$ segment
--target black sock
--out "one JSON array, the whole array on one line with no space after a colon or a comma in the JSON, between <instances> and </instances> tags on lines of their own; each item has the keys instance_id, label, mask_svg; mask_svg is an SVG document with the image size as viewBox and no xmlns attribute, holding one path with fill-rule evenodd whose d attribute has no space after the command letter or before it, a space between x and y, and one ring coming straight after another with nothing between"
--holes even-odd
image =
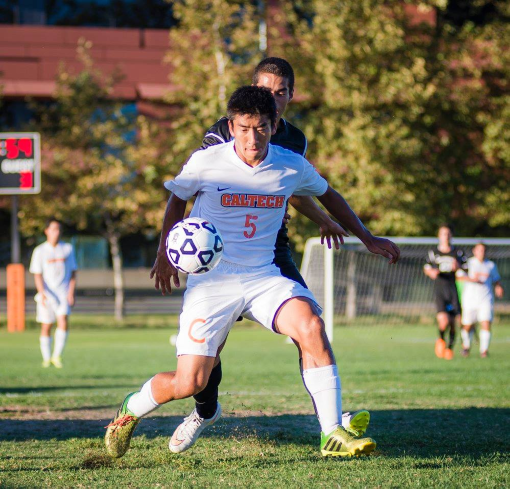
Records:
<instances>
[{"instance_id":1,"label":"black sock","mask_svg":"<svg viewBox=\"0 0 510 489\"><path fill-rule=\"evenodd\" d=\"M454 325L450 325L449 340L448 348L451 349L452 349L454 344L456 331L455 332L455 327Z\"/></svg>"},{"instance_id":2,"label":"black sock","mask_svg":"<svg viewBox=\"0 0 510 489\"><path fill-rule=\"evenodd\" d=\"M445 335L445 331L443 331L440 329L439 328L439 333L440 339L444 340Z\"/></svg>"},{"instance_id":3,"label":"black sock","mask_svg":"<svg viewBox=\"0 0 510 489\"><path fill-rule=\"evenodd\" d=\"M218 388L222 379L222 375L221 360L218 365L212 369L207 385L201 392L193 396L196 402L196 409L199 416L205 419L208 419L213 417L217 409L218 397Z\"/></svg>"}]
</instances>

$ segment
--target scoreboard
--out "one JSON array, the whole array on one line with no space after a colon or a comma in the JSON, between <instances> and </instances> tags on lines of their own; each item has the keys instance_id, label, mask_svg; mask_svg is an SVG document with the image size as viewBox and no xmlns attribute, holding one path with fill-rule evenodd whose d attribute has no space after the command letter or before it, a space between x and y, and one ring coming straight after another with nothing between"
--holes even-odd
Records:
<instances>
[{"instance_id":1,"label":"scoreboard","mask_svg":"<svg viewBox=\"0 0 510 489\"><path fill-rule=\"evenodd\" d=\"M27 194L36 194L40 192L41 188L41 164L40 135L37 133L0 133L0 194L14 195Z\"/></svg>"}]
</instances>

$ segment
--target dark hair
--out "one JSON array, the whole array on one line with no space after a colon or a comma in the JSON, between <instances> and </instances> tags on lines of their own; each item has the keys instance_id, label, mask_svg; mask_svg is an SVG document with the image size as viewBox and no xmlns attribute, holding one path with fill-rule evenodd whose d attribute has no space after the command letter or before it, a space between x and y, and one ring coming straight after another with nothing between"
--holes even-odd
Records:
<instances>
[{"instance_id":1,"label":"dark hair","mask_svg":"<svg viewBox=\"0 0 510 489\"><path fill-rule=\"evenodd\" d=\"M269 57L262 60L256 67L253 74L252 82L255 86L258 82L259 76L262 73L267 73L286 78L288 80L289 90L292 95L294 88L294 72L292 67L289 62L284 59L276 57Z\"/></svg>"},{"instance_id":2,"label":"dark hair","mask_svg":"<svg viewBox=\"0 0 510 489\"><path fill-rule=\"evenodd\" d=\"M50 227L51 223L55 222L59 224L60 227L62 227L62 222L57 219L53 217L51 217L46 220L44 230L48 229Z\"/></svg>"},{"instance_id":3,"label":"dark hair","mask_svg":"<svg viewBox=\"0 0 510 489\"><path fill-rule=\"evenodd\" d=\"M227 106L227 118L232 121L237 115L268 115L273 125L276 123L277 114L276 103L270 91L265 88L253 86L243 86L234 91L229 100Z\"/></svg>"},{"instance_id":4,"label":"dark hair","mask_svg":"<svg viewBox=\"0 0 510 489\"><path fill-rule=\"evenodd\" d=\"M443 223L439 226L438 230L442 228L446 228L450 230L451 233L454 234L454 230L453 225L452 225L448 223Z\"/></svg>"}]
</instances>

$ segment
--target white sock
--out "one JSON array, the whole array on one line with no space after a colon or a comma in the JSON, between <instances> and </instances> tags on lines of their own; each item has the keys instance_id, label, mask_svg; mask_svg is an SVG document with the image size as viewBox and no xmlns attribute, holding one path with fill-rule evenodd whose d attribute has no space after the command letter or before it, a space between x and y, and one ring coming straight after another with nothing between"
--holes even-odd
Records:
<instances>
[{"instance_id":1,"label":"white sock","mask_svg":"<svg viewBox=\"0 0 510 489\"><path fill-rule=\"evenodd\" d=\"M56 357L61 357L65 346L68 334L67 331L65 331L59 328L57 328L55 332L54 339L54 344L53 357L58 358Z\"/></svg>"},{"instance_id":2,"label":"white sock","mask_svg":"<svg viewBox=\"0 0 510 489\"><path fill-rule=\"evenodd\" d=\"M131 411L135 416L140 417L144 416L155 410L160 406L154 399L152 393L151 385L152 377L143 385L140 391L131 396L129 400L127 405L127 409Z\"/></svg>"},{"instance_id":3,"label":"white sock","mask_svg":"<svg viewBox=\"0 0 510 489\"><path fill-rule=\"evenodd\" d=\"M341 397L341 384L336 364L328 366L304 370L302 376L306 388L312 398L317 416L320 423L322 432L328 434L341 425L342 412Z\"/></svg>"},{"instance_id":4,"label":"white sock","mask_svg":"<svg viewBox=\"0 0 510 489\"><path fill-rule=\"evenodd\" d=\"M467 331L463 328L461 329L461 333L463 348L466 349L470 349L471 345L472 334L471 333L472 329L468 331Z\"/></svg>"},{"instance_id":5,"label":"white sock","mask_svg":"<svg viewBox=\"0 0 510 489\"><path fill-rule=\"evenodd\" d=\"M491 338L491 332L486 330L481 329L479 334L480 340L480 352L482 353L488 351Z\"/></svg>"},{"instance_id":6,"label":"white sock","mask_svg":"<svg viewBox=\"0 0 510 489\"><path fill-rule=\"evenodd\" d=\"M49 336L40 336L40 348L42 356L44 361L49 361L51 357L51 337Z\"/></svg>"}]
</instances>

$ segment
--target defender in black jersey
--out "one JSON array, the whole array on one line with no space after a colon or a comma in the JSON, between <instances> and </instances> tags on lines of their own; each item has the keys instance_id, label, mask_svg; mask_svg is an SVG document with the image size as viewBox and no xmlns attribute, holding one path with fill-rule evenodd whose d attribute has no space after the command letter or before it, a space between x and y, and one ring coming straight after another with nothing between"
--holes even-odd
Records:
<instances>
[{"instance_id":1,"label":"defender in black jersey","mask_svg":"<svg viewBox=\"0 0 510 489\"><path fill-rule=\"evenodd\" d=\"M452 246L450 242L452 235L451 228L445 225L440 228L438 233L439 243L437 247L428 251L427 261L424 267L425 274L434 281L434 291L439 333L439 337L436 343L435 351L437 356L449 360L453 358L453 348L456 327L455 322L462 312L455 281L456 274L466 270L467 261L463 251ZM449 341L447 346L444 339L445 331L450 328Z\"/></svg>"}]
</instances>

